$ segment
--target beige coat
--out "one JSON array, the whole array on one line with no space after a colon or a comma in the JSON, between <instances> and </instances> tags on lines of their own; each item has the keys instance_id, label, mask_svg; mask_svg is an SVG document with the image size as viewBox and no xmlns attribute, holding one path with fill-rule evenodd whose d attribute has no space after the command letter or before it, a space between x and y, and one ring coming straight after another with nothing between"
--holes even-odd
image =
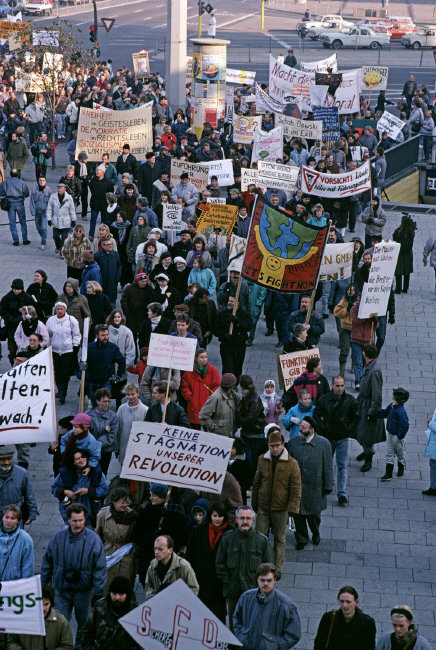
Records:
<instances>
[{"instance_id":1,"label":"beige coat","mask_svg":"<svg viewBox=\"0 0 436 650\"><path fill-rule=\"evenodd\" d=\"M241 400L234 390L228 396L220 387L209 397L200 411L199 416L201 423L207 431L232 438L238 427L239 412Z\"/></svg>"},{"instance_id":2,"label":"beige coat","mask_svg":"<svg viewBox=\"0 0 436 650\"><path fill-rule=\"evenodd\" d=\"M189 562L173 552L172 558L167 571L162 582L159 578L156 571L158 561L155 559L151 562L147 572L144 588L146 600L150 599L160 591L163 585L168 586L174 583L178 578L182 579L193 592L197 596L199 592L199 585L197 581L195 573Z\"/></svg>"},{"instance_id":3,"label":"beige coat","mask_svg":"<svg viewBox=\"0 0 436 650\"><path fill-rule=\"evenodd\" d=\"M296 460L289 455L285 448L277 462L276 468L273 475L271 455L270 450L259 457L258 464L252 487L252 506L256 511L259 507L268 512L280 512L299 513L301 494L301 478L299 466Z\"/></svg>"},{"instance_id":4,"label":"beige coat","mask_svg":"<svg viewBox=\"0 0 436 650\"><path fill-rule=\"evenodd\" d=\"M98 512L95 532L99 535L103 543L106 557L111 555L123 546L131 541L134 524L126 525L116 523L110 511L110 506L106 506ZM130 553L126 555L117 563L108 569L107 574L106 589L105 593L108 593L108 588L113 578L120 575L128 578L133 586L136 574L135 567L135 551L133 548Z\"/></svg>"},{"instance_id":5,"label":"beige coat","mask_svg":"<svg viewBox=\"0 0 436 650\"><path fill-rule=\"evenodd\" d=\"M333 312L335 317L342 319L340 323L342 329L349 330L351 331L352 327L351 315L347 308L348 303L345 295L335 307Z\"/></svg>"},{"instance_id":6,"label":"beige coat","mask_svg":"<svg viewBox=\"0 0 436 650\"><path fill-rule=\"evenodd\" d=\"M69 624L65 617L56 610L52 608L45 619L46 631L46 637L33 635L15 634L8 635L8 641L7 646L8 650L73 650L74 647L72 635Z\"/></svg>"}]
</instances>

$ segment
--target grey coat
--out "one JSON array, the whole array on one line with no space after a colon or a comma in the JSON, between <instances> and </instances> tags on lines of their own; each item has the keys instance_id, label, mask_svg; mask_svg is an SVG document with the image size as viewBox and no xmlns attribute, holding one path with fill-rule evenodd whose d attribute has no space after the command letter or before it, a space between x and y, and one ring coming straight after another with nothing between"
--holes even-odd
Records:
<instances>
[{"instance_id":1,"label":"grey coat","mask_svg":"<svg viewBox=\"0 0 436 650\"><path fill-rule=\"evenodd\" d=\"M357 398L357 404L359 412L359 418L356 430L358 442L362 445L369 445L385 441L386 437L384 419L376 419L376 415L382 406L382 395L383 379L381 371L378 367L376 361L372 361L369 365L365 367L361 376L359 394Z\"/></svg>"},{"instance_id":2,"label":"grey coat","mask_svg":"<svg viewBox=\"0 0 436 650\"><path fill-rule=\"evenodd\" d=\"M377 641L376 650L391 650L391 631L382 635ZM418 634L414 647L413 645L414 650L431 650L431 646L425 638Z\"/></svg>"},{"instance_id":3,"label":"grey coat","mask_svg":"<svg viewBox=\"0 0 436 650\"><path fill-rule=\"evenodd\" d=\"M308 444L301 435L291 438L288 443L288 451L299 464L301 475L302 490L299 514L306 515L317 514L326 509L327 505L327 501L326 494L332 491L333 487L332 454L330 442L324 437L315 434L312 440Z\"/></svg>"},{"instance_id":4,"label":"grey coat","mask_svg":"<svg viewBox=\"0 0 436 650\"><path fill-rule=\"evenodd\" d=\"M424 247L423 256L426 261L428 256L430 256L430 266L436 269L436 236L431 236L426 242Z\"/></svg>"}]
</instances>

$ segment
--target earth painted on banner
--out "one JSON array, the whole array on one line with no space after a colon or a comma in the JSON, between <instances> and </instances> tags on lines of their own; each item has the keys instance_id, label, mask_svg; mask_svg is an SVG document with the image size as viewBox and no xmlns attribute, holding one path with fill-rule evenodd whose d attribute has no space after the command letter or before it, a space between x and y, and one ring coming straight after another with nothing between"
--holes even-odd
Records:
<instances>
[{"instance_id":1,"label":"earth painted on banner","mask_svg":"<svg viewBox=\"0 0 436 650\"><path fill-rule=\"evenodd\" d=\"M317 231L309 231L307 227L303 226L286 215L265 205L260 218L260 231L262 242L269 253L273 255L287 259L300 259L305 257L315 242Z\"/></svg>"}]
</instances>

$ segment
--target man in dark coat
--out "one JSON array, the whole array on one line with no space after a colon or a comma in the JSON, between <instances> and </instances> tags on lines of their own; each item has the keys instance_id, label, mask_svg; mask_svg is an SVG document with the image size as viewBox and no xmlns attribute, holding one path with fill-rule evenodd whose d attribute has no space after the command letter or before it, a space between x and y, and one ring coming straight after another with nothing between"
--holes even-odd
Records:
<instances>
[{"instance_id":1,"label":"man in dark coat","mask_svg":"<svg viewBox=\"0 0 436 650\"><path fill-rule=\"evenodd\" d=\"M247 311L241 308L237 302L235 296L228 296L227 309L218 312L214 329L214 333L220 341L220 352L222 363L222 376L226 373L233 373L238 379L241 374L246 352L246 344L251 325L251 318ZM233 311L236 306L236 311L233 316ZM230 334L230 327L232 324L232 331Z\"/></svg>"},{"instance_id":2,"label":"man in dark coat","mask_svg":"<svg viewBox=\"0 0 436 650\"><path fill-rule=\"evenodd\" d=\"M95 260L100 267L102 278L102 285L103 293L108 297L111 302L112 308L114 309L116 305L118 281L120 281L122 268L120 257L118 252L113 250L113 244L111 238L107 238L102 240L102 250L95 254Z\"/></svg>"},{"instance_id":3,"label":"man in dark coat","mask_svg":"<svg viewBox=\"0 0 436 650\"><path fill-rule=\"evenodd\" d=\"M357 404L359 411L359 417L356 430L358 443L363 447L363 453L356 458L365 462L361 468L361 472L368 472L372 467L372 458L375 452L374 444L386 441L385 425L383 418L377 418L377 415L382 406L382 397L383 379L381 371L378 367L376 361L379 353L377 347L373 345L365 345L363 348L363 357L365 365L360 382L360 390L357 400Z\"/></svg>"},{"instance_id":4,"label":"man in dark coat","mask_svg":"<svg viewBox=\"0 0 436 650\"><path fill-rule=\"evenodd\" d=\"M126 319L126 324L132 332L136 343L137 336L140 326L147 313L147 306L152 300L154 289L148 283L148 274L141 272L136 275L135 282L127 286L124 290L121 299L121 307Z\"/></svg>"},{"instance_id":5,"label":"man in dark coat","mask_svg":"<svg viewBox=\"0 0 436 650\"><path fill-rule=\"evenodd\" d=\"M163 309L161 304L157 302L150 302L147 306L147 310L146 312L147 316L140 324L138 331L138 340L140 348L149 346L150 337L152 333L168 335L171 322L169 319L162 317Z\"/></svg>"},{"instance_id":6,"label":"man in dark coat","mask_svg":"<svg viewBox=\"0 0 436 650\"><path fill-rule=\"evenodd\" d=\"M106 388L111 389L111 385L110 378L116 374L121 377L124 374L126 367L125 359L117 345L109 341L109 332L107 324L100 324L95 328L96 334L96 340L88 345L87 360L87 367L88 375L87 380L88 390L88 394L92 401L94 406L97 406L94 397L95 391L99 388ZM118 370L115 373L115 364Z\"/></svg>"},{"instance_id":7,"label":"man in dark coat","mask_svg":"<svg viewBox=\"0 0 436 650\"><path fill-rule=\"evenodd\" d=\"M288 443L288 450L291 455L298 463L300 467L302 487L300 509L298 513L292 513L296 528L295 532L296 546L297 551L302 549L308 544L308 536L307 523L312 533L312 541L315 546L320 543L319 527L321 522L321 512L327 508L327 502L326 495L332 491L333 487L332 456L330 442L316 433L316 424L313 418L306 416L300 424L300 435L290 439Z\"/></svg>"},{"instance_id":8,"label":"man in dark coat","mask_svg":"<svg viewBox=\"0 0 436 650\"><path fill-rule=\"evenodd\" d=\"M317 346L321 336L325 331L325 327L323 319L316 311L312 310L309 322L310 326L307 339L308 346ZM300 303L300 309L291 313L288 323L288 329L291 333L296 323L305 323L311 300L309 296L302 296Z\"/></svg>"},{"instance_id":9,"label":"man in dark coat","mask_svg":"<svg viewBox=\"0 0 436 650\"><path fill-rule=\"evenodd\" d=\"M138 186L139 191L142 196L146 197L150 205L152 204L153 183L159 176L159 171L156 165L156 160L154 152L148 152L146 155L146 162L140 165L137 172Z\"/></svg>"},{"instance_id":10,"label":"man in dark coat","mask_svg":"<svg viewBox=\"0 0 436 650\"><path fill-rule=\"evenodd\" d=\"M130 146L128 143L124 143L122 150L122 154L118 156L116 163L116 170L120 178L121 174L127 173L131 174L134 181L137 177L137 173L138 165L137 158L130 153Z\"/></svg>"},{"instance_id":11,"label":"man in dark coat","mask_svg":"<svg viewBox=\"0 0 436 650\"><path fill-rule=\"evenodd\" d=\"M101 219L102 223L106 223L107 217L107 203L106 194L114 191L114 187L110 180L105 177L105 169L104 164L96 168L95 176L91 180L89 184L91 195L90 205L91 211L89 238L92 240L94 236L97 221L99 213L101 214Z\"/></svg>"},{"instance_id":12,"label":"man in dark coat","mask_svg":"<svg viewBox=\"0 0 436 650\"><path fill-rule=\"evenodd\" d=\"M348 450L348 437L355 437L355 433L358 416L357 404L355 398L345 392L345 382L343 376L335 376L332 380L332 388L330 392L322 395L317 401L313 415L319 433L328 439L332 448L332 454L336 455L337 475L337 493L338 503L344 506L348 505L348 498L346 490L347 480Z\"/></svg>"},{"instance_id":13,"label":"man in dark coat","mask_svg":"<svg viewBox=\"0 0 436 650\"><path fill-rule=\"evenodd\" d=\"M153 402L146 414L144 421L161 423L164 422L167 424L190 428L190 425L185 412L183 408L170 399L166 399L167 383L168 382L162 381L153 386L152 391ZM165 418L163 417L165 408L166 404Z\"/></svg>"},{"instance_id":14,"label":"man in dark coat","mask_svg":"<svg viewBox=\"0 0 436 650\"><path fill-rule=\"evenodd\" d=\"M15 332L22 319L20 308L24 306L34 306L35 302L31 296L24 291L24 284L22 279L18 278L12 281L11 286L11 291L2 297L0 304L0 314L5 322L8 345L8 356L10 364L13 366L17 350L17 346L14 338Z\"/></svg>"},{"instance_id":15,"label":"man in dark coat","mask_svg":"<svg viewBox=\"0 0 436 650\"><path fill-rule=\"evenodd\" d=\"M297 64L297 60L293 52L293 49L289 49L287 57L285 59L284 64L292 68L296 68Z\"/></svg>"}]
</instances>

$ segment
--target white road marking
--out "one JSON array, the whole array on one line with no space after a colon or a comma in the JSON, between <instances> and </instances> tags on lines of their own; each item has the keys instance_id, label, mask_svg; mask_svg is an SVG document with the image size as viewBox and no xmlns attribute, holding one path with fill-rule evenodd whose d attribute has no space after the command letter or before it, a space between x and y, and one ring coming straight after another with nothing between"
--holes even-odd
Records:
<instances>
[{"instance_id":1,"label":"white road marking","mask_svg":"<svg viewBox=\"0 0 436 650\"><path fill-rule=\"evenodd\" d=\"M246 15L245 15L227 22L219 24L218 27L221 28L240 21L253 16L253 14L251 13Z\"/></svg>"}]
</instances>

